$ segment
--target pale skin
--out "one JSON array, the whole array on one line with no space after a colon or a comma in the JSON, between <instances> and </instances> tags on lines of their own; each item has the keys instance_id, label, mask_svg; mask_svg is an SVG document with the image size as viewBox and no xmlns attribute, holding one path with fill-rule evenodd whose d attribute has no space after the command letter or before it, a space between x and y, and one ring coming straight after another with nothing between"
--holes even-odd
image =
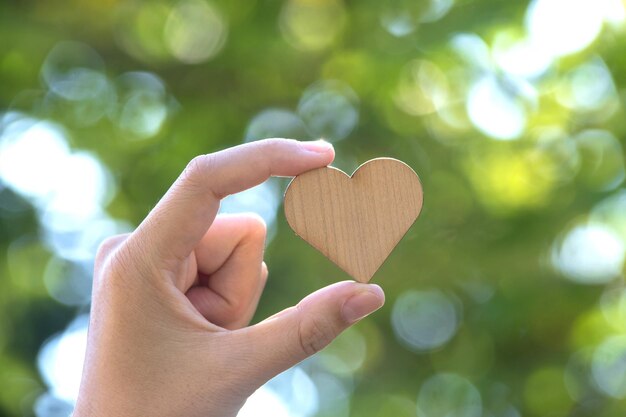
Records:
<instances>
[{"instance_id":1,"label":"pale skin","mask_svg":"<svg viewBox=\"0 0 626 417\"><path fill-rule=\"evenodd\" d=\"M272 176L293 176L331 163L334 157L333 146L324 142L302 142L284 139L269 139L246 144L194 158L153 210L133 233L110 238L101 245L96 258L92 306L85 366L74 417L205 416L226 417L235 416L248 397L269 379L322 349L344 330L383 305L385 295L379 286L348 281L336 283L310 294L296 305L249 327L268 276L268 269L263 260L265 224L255 215L217 215L221 198L255 186ZM295 276L272 279L299 279Z\"/></svg>"}]
</instances>

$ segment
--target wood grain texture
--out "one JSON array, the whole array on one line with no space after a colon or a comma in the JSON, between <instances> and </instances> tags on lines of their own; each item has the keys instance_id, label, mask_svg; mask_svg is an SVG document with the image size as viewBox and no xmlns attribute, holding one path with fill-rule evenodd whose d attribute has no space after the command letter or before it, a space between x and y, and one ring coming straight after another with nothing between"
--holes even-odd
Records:
<instances>
[{"instance_id":1,"label":"wood grain texture","mask_svg":"<svg viewBox=\"0 0 626 417\"><path fill-rule=\"evenodd\" d=\"M391 158L377 158L363 164L350 176L335 167L326 167L306 172L294 178L286 189L284 201L286 218L294 232L321 252L356 280L362 282L368 282L418 217L423 203L423 190L417 174L405 163Z\"/></svg>"}]
</instances>

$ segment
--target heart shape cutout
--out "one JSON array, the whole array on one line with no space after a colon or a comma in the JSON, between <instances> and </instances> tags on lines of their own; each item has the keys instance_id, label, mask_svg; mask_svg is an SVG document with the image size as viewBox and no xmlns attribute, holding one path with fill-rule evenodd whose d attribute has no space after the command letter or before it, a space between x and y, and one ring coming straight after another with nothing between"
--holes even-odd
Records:
<instances>
[{"instance_id":1,"label":"heart shape cutout","mask_svg":"<svg viewBox=\"0 0 626 417\"><path fill-rule=\"evenodd\" d=\"M311 170L296 177L290 182L284 197L285 213L288 223L297 234L359 282L368 282L418 217L423 203L423 191L418 175L406 164L393 158L378 158L366 162L357 168L351 177L335 167L327 167Z\"/></svg>"}]
</instances>

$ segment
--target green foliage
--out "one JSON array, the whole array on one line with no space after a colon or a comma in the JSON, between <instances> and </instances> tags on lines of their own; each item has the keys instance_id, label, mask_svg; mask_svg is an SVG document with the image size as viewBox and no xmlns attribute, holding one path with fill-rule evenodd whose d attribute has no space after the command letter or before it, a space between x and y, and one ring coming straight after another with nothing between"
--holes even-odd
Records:
<instances>
[{"instance_id":1,"label":"green foliage","mask_svg":"<svg viewBox=\"0 0 626 417\"><path fill-rule=\"evenodd\" d=\"M92 158L102 165L102 186L97 198L107 213L85 223L97 230L78 248L93 254L99 238L139 223L192 157L270 135L311 139L323 136L336 144L336 166L349 172L371 157L388 156L406 161L420 176L426 193L423 214L373 279L387 291L387 305L302 366L318 392L317 416L515 417L620 416L626 414L625 337L626 319L623 265L626 237L626 195L621 187L624 177L626 70L624 4L620 0L582 1L544 0L533 2L563 11L558 16L537 8L543 17L555 19L526 55L512 56L532 36L532 4L491 0L347 1L336 0L238 1L51 0L43 2L3 1L0 8L0 190L0 416L31 415L34 400L49 388L38 374L37 360L41 345L87 309L90 256L60 251L48 208L20 180L63 177L50 159L2 159L3 145L10 142L11 114L30 126L44 120L69 144L64 156ZM224 210L266 209L271 235L266 254L270 277L255 320L259 320L297 302L308 293L347 276L292 233L277 205L287 182L273 179L251 204L231 199ZM16 179L7 174L9 165L21 175ZM39 408L39 415L60 415Z\"/></svg>"}]
</instances>

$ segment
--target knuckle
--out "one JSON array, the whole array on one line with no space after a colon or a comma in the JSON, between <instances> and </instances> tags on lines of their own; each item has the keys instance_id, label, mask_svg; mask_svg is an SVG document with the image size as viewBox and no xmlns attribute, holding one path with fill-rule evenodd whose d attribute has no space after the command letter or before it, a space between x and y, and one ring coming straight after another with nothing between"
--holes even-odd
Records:
<instances>
[{"instance_id":1,"label":"knuckle","mask_svg":"<svg viewBox=\"0 0 626 417\"><path fill-rule=\"evenodd\" d=\"M250 236L259 240L264 240L267 233L267 226L265 222L262 217L257 214L253 213L248 213L243 216L244 221L247 232Z\"/></svg>"},{"instance_id":2,"label":"knuckle","mask_svg":"<svg viewBox=\"0 0 626 417\"><path fill-rule=\"evenodd\" d=\"M260 152L266 154L279 156L284 154L291 144L298 142L292 139L272 138L264 139L257 142Z\"/></svg>"},{"instance_id":3,"label":"knuckle","mask_svg":"<svg viewBox=\"0 0 626 417\"><path fill-rule=\"evenodd\" d=\"M270 151L279 148L282 141L281 139L273 138L267 138L269 139L264 139L260 141L259 140L259 145Z\"/></svg>"},{"instance_id":4,"label":"knuckle","mask_svg":"<svg viewBox=\"0 0 626 417\"><path fill-rule=\"evenodd\" d=\"M98 279L94 281L94 290L99 293L106 292L108 299L127 299L128 295L134 293L140 286L144 291L150 287L143 285L147 282L144 278L152 276L147 273L145 268L138 259L142 258L125 242L114 249L106 260L97 271Z\"/></svg>"},{"instance_id":5,"label":"knuckle","mask_svg":"<svg viewBox=\"0 0 626 417\"><path fill-rule=\"evenodd\" d=\"M182 173L181 178L188 186L201 185L209 172L211 171L214 164L213 157L211 154L197 155L192 159L189 162Z\"/></svg>"},{"instance_id":6,"label":"knuckle","mask_svg":"<svg viewBox=\"0 0 626 417\"><path fill-rule=\"evenodd\" d=\"M150 260L150 256L146 253L144 248L133 239L133 234L117 236L109 239L101 245L103 254L106 250L107 255L94 265L92 288L94 297L107 300L107 302L120 302L127 303L130 296L138 291L159 291L160 285L152 285L161 281L150 279L157 276L159 272ZM154 293L158 295L162 293Z\"/></svg>"},{"instance_id":7,"label":"knuckle","mask_svg":"<svg viewBox=\"0 0 626 417\"><path fill-rule=\"evenodd\" d=\"M219 158L217 153L205 154L194 157L187 165L180 178L177 185L182 186L191 192L201 194L208 191L212 193L214 197L220 200L228 195L217 187L223 182L220 180L221 170L218 164Z\"/></svg>"},{"instance_id":8,"label":"knuckle","mask_svg":"<svg viewBox=\"0 0 626 417\"><path fill-rule=\"evenodd\" d=\"M184 171L187 175L191 176L195 176L201 173L204 169L206 163L207 155L197 155L189 161Z\"/></svg>"},{"instance_id":9,"label":"knuckle","mask_svg":"<svg viewBox=\"0 0 626 417\"><path fill-rule=\"evenodd\" d=\"M103 256L107 256L116 243L116 239L114 235L105 239L101 242L97 250L97 256L101 257Z\"/></svg>"},{"instance_id":10,"label":"knuckle","mask_svg":"<svg viewBox=\"0 0 626 417\"><path fill-rule=\"evenodd\" d=\"M246 310L246 304L242 302L242 300L237 299L227 300L226 304L227 304L224 312L224 316L229 320L234 320L243 316Z\"/></svg>"},{"instance_id":11,"label":"knuckle","mask_svg":"<svg viewBox=\"0 0 626 417\"><path fill-rule=\"evenodd\" d=\"M136 275L139 268L136 267L136 258L143 259L143 256L135 256L129 245L128 235L121 235L109 239L101 245L103 251L106 251L106 255L97 261L94 268L94 279L99 283L104 282L115 283L121 280L122 282L126 281L126 277Z\"/></svg>"},{"instance_id":12,"label":"knuckle","mask_svg":"<svg viewBox=\"0 0 626 417\"><path fill-rule=\"evenodd\" d=\"M119 275L118 270L118 264L117 259L119 251L119 246L116 246L109 249L101 249L105 255L98 255L94 268L94 289L96 289L116 276ZM102 248L107 246L103 243Z\"/></svg>"},{"instance_id":13,"label":"knuckle","mask_svg":"<svg viewBox=\"0 0 626 417\"><path fill-rule=\"evenodd\" d=\"M122 234L109 237L102 241L99 246L96 253L96 264L103 264L106 260L114 250L117 247L127 238L128 234Z\"/></svg>"},{"instance_id":14,"label":"knuckle","mask_svg":"<svg viewBox=\"0 0 626 417\"><path fill-rule=\"evenodd\" d=\"M328 345L333 339L331 332L329 332L327 324L321 319L314 316L307 315L303 315L298 327L298 337L301 350L305 355L310 356L318 352Z\"/></svg>"},{"instance_id":15,"label":"knuckle","mask_svg":"<svg viewBox=\"0 0 626 417\"><path fill-rule=\"evenodd\" d=\"M97 268L94 274L93 288L92 289L94 297L105 300L110 303L126 299L128 295L134 291L130 287L134 279L128 279L132 274L128 273L128 266L127 261L121 261L121 258L125 258L125 247L122 245L114 250L102 265Z\"/></svg>"},{"instance_id":16,"label":"knuckle","mask_svg":"<svg viewBox=\"0 0 626 417\"><path fill-rule=\"evenodd\" d=\"M120 275L119 273L123 271L127 271L131 262L131 256L129 253L127 246L121 246L116 249L111 255L108 261L108 266L112 272L116 272L112 275Z\"/></svg>"}]
</instances>

